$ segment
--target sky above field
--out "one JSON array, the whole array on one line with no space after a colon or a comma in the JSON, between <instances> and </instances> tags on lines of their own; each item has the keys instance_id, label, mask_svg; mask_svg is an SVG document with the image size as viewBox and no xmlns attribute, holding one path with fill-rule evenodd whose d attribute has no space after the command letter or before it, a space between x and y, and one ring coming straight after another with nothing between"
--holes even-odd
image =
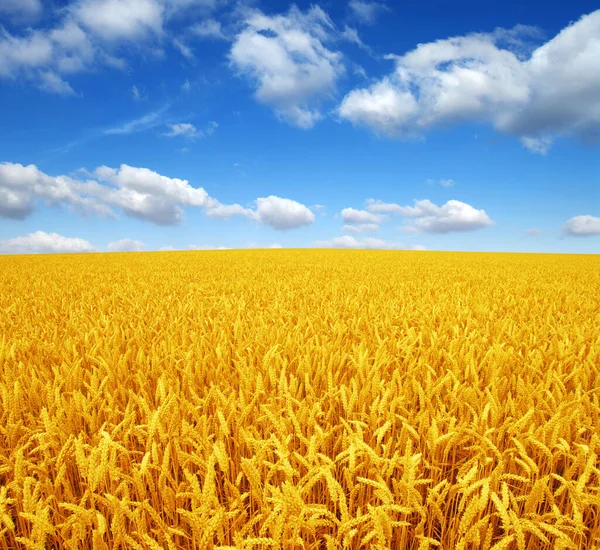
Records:
<instances>
[{"instance_id":1,"label":"sky above field","mask_svg":"<svg viewBox=\"0 0 600 550\"><path fill-rule=\"evenodd\" d=\"M310 247L600 253L600 11L592 1L433 1L374 2L364 1L305 3L211 0L0 0L0 253L63 252L266 247Z\"/></svg>"}]
</instances>

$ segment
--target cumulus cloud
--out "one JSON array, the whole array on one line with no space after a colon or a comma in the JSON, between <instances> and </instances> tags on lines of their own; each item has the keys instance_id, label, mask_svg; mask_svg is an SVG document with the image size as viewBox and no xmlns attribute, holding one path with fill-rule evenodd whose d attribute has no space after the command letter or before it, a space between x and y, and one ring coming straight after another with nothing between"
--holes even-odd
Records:
<instances>
[{"instance_id":1,"label":"cumulus cloud","mask_svg":"<svg viewBox=\"0 0 600 550\"><path fill-rule=\"evenodd\" d=\"M279 117L300 128L311 128L322 116L319 107L320 102L334 91L337 79L344 71L341 53L328 49L325 45L333 30L333 23L321 8L314 6L304 13L294 6L284 15L268 16L257 10L252 10L244 21L244 28L235 38L229 56L232 67L241 75L247 76L254 81L256 88L255 96L258 101L272 107Z\"/></svg>"},{"instance_id":2,"label":"cumulus cloud","mask_svg":"<svg viewBox=\"0 0 600 550\"><path fill-rule=\"evenodd\" d=\"M253 215L254 219L277 230L285 230L297 228L312 224L315 219L314 213L305 205L290 199L282 198L272 195L265 198L258 198L256 202L256 209Z\"/></svg>"},{"instance_id":3,"label":"cumulus cloud","mask_svg":"<svg viewBox=\"0 0 600 550\"><path fill-rule=\"evenodd\" d=\"M148 169L132 167L124 164L119 168L99 167L94 172L95 180L82 181L66 176L53 177L43 173L34 165L24 166L19 164L3 163L0 168L0 216L15 219L24 219L32 212L39 200L55 205L61 205L76 209L88 214L92 213L104 216L114 216L114 208L118 208L130 216L165 225L178 223L182 217L182 206L209 207L217 202L210 198L204 189L192 187L187 180L166 177Z\"/></svg>"},{"instance_id":4,"label":"cumulus cloud","mask_svg":"<svg viewBox=\"0 0 600 550\"><path fill-rule=\"evenodd\" d=\"M364 249L393 250L404 250L408 249L413 250L421 250L424 248L417 245L418 246L407 247L401 243L390 242L379 239L366 237L359 240L353 236L345 235L340 237L336 237L330 240L322 241L318 241L314 244L318 247L329 248L341 248Z\"/></svg>"},{"instance_id":5,"label":"cumulus cloud","mask_svg":"<svg viewBox=\"0 0 600 550\"><path fill-rule=\"evenodd\" d=\"M591 236L600 235L600 217L595 217L591 215L579 215L568 220L563 226L563 231L567 234L573 236Z\"/></svg>"},{"instance_id":6,"label":"cumulus cloud","mask_svg":"<svg viewBox=\"0 0 600 550\"><path fill-rule=\"evenodd\" d=\"M312 224L315 219L314 213L306 206L296 201L271 195L267 197L259 198L255 201L255 208L247 208L237 204L222 204L218 202L205 210L206 215L212 218L227 219L233 216L243 216L278 230L293 229Z\"/></svg>"},{"instance_id":7,"label":"cumulus cloud","mask_svg":"<svg viewBox=\"0 0 600 550\"><path fill-rule=\"evenodd\" d=\"M545 154L555 137L572 136L586 140L597 139L600 126L600 81L597 62L600 55L600 9L563 29L557 36L537 48L528 47L530 39L539 37L536 30L521 25L511 30L498 29L491 33L476 33L418 45L415 49L401 56L386 56L397 64L394 72L368 87L354 90L347 94L338 108L338 114L354 124L367 126L377 133L399 137L415 136L434 126L455 124L468 121L490 123L499 131L517 136L532 151Z\"/></svg>"},{"instance_id":8,"label":"cumulus cloud","mask_svg":"<svg viewBox=\"0 0 600 550\"><path fill-rule=\"evenodd\" d=\"M348 5L354 17L364 24L373 24L381 13L389 10L387 5L377 2L370 2L363 0L350 0Z\"/></svg>"},{"instance_id":9,"label":"cumulus cloud","mask_svg":"<svg viewBox=\"0 0 600 550\"><path fill-rule=\"evenodd\" d=\"M41 231L37 231L27 235L5 240L0 240L0 253L17 254L58 253L72 253L91 252L96 249L91 243L83 239L65 237L55 233L48 233Z\"/></svg>"},{"instance_id":10,"label":"cumulus cloud","mask_svg":"<svg viewBox=\"0 0 600 550\"><path fill-rule=\"evenodd\" d=\"M488 227L494 224L484 210L477 210L470 205L456 200L450 200L440 207L436 205L427 199L414 201L414 206L403 206L393 203L385 203L379 200L369 199L366 206L369 212L396 214L409 218L415 218L415 223L402 229L406 232L412 233L419 232L444 233L473 230Z\"/></svg>"},{"instance_id":11,"label":"cumulus cloud","mask_svg":"<svg viewBox=\"0 0 600 550\"><path fill-rule=\"evenodd\" d=\"M257 199L255 208L245 208L238 204L226 205L209 196L205 189L191 186L189 181L165 176L146 168L129 166L123 163L119 168L100 166L92 174L83 169L78 171L79 176L88 176L87 181L67 176L50 176L42 172L34 165L24 166L20 164L4 163L0 165L0 217L15 219L24 219L32 213L40 200L48 205L63 206L88 214L115 217L115 208L127 215L159 225L174 225L182 220L185 207L202 208L209 217L223 219L239 215L280 230L297 228L313 223L316 215L306 206L293 200L272 196Z\"/></svg>"},{"instance_id":12,"label":"cumulus cloud","mask_svg":"<svg viewBox=\"0 0 600 550\"><path fill-rule=\"evenodd\" d=\"M145 247L144 243L138 240L134 240L129 238L125 238L118 241L112 242L108 244L108 249L112 252L138 252L143 251Z\"/></svg>"},{"instance_id":13,"label":"cumulus cloud","mask_svg":"<svg viewBox=\"0 0 600 550\"><path fill-rule=\"evenodd\" d=\"M152 0L83 0L74 4L72 11L74 18L86 28L103 39L109 41L121 40L125 39L132 40L143 38L148 34L155 34L159 35L162 33L163 15L164 8L159 1Z\"/></svg>"},{"instance_id":14,"label":"cumulus cloud","mask_svg":"<svg viewBox=\"0 0 600 550\"><path fill-rule=\"evenodd\" d=\"M183 206L200 207L210 207L217 203L203 188L193 188L187 180L167 177L146 168L137 168L122 164L119 169L104 167L97 168L94 174L99 181L109 185L101 185L92 182L83 185L91 193L95 193L109 205L117 207L130 216L150 221L159 225L171 225L179 223L183 219Z\"/></svg>"},{"instance_id":15,"label":"cumulus cloud","mask_svg":"<svg viewBox=\"0 0 600 550\"><path fill-rule=\"evenodd\" d=\"M385 220L387 217L377 214L375 214L371 211L360 210L352 208L344 208L341 213L344 223L349 224L377 224Z\"/></svg>"},{"instance_id":16,"label":"cumulus cloud","mask_svg":"<svg viewBox=\"0 0 600 550\"><path fill-rule=\"evenodd\" d=\"M49 205L65 205L86 213L93 213L104 216L109 216L113 213L110 208L91 193L79 182L68 176L51 177L43 173L34 165L24 166L20 164L2 163L0 167L0 217L16 219L24 219L31 214L38 200L42 200Z\"/></svg>"}]
</instances>

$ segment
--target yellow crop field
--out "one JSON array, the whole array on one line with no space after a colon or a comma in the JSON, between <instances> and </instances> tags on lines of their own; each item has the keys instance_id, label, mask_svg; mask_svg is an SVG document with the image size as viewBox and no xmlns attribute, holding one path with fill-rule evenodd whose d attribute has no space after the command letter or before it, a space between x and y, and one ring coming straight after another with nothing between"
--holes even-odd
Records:
<instances>
[{"instance_id":1,"label":"yellow crop field","mask_svg":"<svg viewBox=\"0 0 600 550\"><path fill-rule=\"evenodd\" d=\"M303 549L600 549L600 256L316 250L247 250L53 256L1 256L0 266L0 549Z\"/></svg>"}]
</instances>

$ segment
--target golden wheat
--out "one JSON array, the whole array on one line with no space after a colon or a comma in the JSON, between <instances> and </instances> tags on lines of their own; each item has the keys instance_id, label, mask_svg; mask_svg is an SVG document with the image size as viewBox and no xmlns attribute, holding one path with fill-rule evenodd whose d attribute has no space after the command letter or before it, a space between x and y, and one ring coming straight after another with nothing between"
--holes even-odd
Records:
<instances>
[{"instance_id":1,"label":"golden wheat","mask_svg":"<svg viewBox=\"0 0 600 550\"><path fill-rule=\"evenodd\" d=\"M600 256L300 250L241 251L0 257L0 549L179 549L323 548L484 549L600 548Z\"/></svg>"}]
</instances>

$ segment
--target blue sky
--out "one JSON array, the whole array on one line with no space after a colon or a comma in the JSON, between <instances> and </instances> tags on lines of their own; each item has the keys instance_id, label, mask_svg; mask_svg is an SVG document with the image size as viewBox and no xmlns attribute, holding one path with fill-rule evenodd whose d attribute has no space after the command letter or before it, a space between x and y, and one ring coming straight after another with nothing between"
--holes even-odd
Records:
<instances>
[{"instance_id":1,"label":"blue sky","mask_svg":"<svg viewBox=\"0 0 600 550\"><path fill-rule=\"evenodd\" d=\"M442 1L281 3L210 0L3 0L0 9L0 253L267 247L315 247L596 253L600 252L600 13L595 2Z\"/></svg>"}]
</instances>

